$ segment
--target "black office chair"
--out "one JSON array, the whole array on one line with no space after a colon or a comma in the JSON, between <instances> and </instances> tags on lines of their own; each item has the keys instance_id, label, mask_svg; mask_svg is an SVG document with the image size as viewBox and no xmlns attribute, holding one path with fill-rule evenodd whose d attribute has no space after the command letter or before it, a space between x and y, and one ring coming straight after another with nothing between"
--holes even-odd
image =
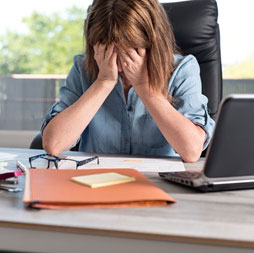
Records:
<instances>
[{"instance_id":1,"label":"black office chair","mask_svg":"<svg viewBox=\"0 0 254 253\"><path fill-rule=\"evenodd\" d=\"M219 26L217 22L218 14L217 4L215 0L194 0L190 1L169 3L164 3L163 5L172 24L177 43L177 44L184 55L193 54L197 59L200 65L201 72L202 88L203 94L207 96L209 100L208 105L208 109L209 113L213 119L216 119L218 111L219 104L222 98L222 73L220 47L220 39ZM38 134L31 144L30 148L37 149L42 149L42 139L40 134ZM78 151L78 146L73 149ZM201 154L204 156L205 153Z\"/></svg>"},{"instance_id":2,"label":"black office chair","mask_svg":"<svg viewBox=\"0 0 254 253\"><path fill-rule=\"evenodd\" d=\"M218 10L216 0L194 0L190 1L163 4L163 5L172 24L177 44L184 55L193 54L197 59L199 63L201 72L202 88L203 94L207 96L209 100L208 105L208 112L213 119L217 118L219 104L222 98L222 69L221 64L220 41L220 37L219 26L217 22L218 16Z\"/></svg>"}]
</instances>

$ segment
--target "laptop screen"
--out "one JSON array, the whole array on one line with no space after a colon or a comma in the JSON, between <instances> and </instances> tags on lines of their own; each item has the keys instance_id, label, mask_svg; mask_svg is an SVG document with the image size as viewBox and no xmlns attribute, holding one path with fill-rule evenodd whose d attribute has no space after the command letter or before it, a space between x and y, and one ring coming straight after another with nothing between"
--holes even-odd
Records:
<instances>
[{"instance_id":1,"label":"laptop screen","mask_svg":"<svg viewBox=\"0 0 254 253\"><path fill-rule=\"evenodd\" d=\"M234 177L254 175L254 95L233 95L224 100L221 107L213 138L207 153L207 157L204 169L204 174L208 177L214 178L219 177Z\"/></svg>"}]
</instances>

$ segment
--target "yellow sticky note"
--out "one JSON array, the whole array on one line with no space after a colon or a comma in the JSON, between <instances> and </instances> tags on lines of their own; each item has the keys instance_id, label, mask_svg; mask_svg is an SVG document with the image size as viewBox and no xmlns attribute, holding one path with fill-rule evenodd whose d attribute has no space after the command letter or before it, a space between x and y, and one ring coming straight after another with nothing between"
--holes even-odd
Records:
<instances>
[{"instance_id":1,"label":"yellow sticky note","mask_svg":"<svg viewBox=\"0 0 254 253\"><path fill-rule=\"evenodd\" d=\"M110 173L105 173L89 175L84 176L72 177L72 181L73 181L92 187L90 188L94 188L106 186L118 184L130 182L132 182L136 180L134 177L125 176L118 173L112 172L108 172Z\"/></svg>"}]
</instances>

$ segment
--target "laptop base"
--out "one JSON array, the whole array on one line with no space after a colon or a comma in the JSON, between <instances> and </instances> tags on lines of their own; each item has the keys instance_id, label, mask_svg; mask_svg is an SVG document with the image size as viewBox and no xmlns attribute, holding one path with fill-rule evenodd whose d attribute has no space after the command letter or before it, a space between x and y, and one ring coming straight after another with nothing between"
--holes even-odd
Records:
<instances>
[{"instance_id":1,"label":"laptop base","mask_svg":"<svg viewBox=\"0 0 254 253\"><path fill-rule=\"evenodd\" d=\"M210 183L206 181L202 178L201 173L197 173L201 175L200 176L196 176L192 178L193 172L190 172L190 178L185 178L189 171L184 171L186 172L175 172L177 173L163 172L159 173L159 176L163 178L164 179L176 184L180 184L199 191L204 192L228 191L237 190L250 189L254 189L254 182L241 182L237 183L237 182L232 183L228 182L214 182ZM181 174L185 175L182 178Z\"/></svg>"}]
</instances>

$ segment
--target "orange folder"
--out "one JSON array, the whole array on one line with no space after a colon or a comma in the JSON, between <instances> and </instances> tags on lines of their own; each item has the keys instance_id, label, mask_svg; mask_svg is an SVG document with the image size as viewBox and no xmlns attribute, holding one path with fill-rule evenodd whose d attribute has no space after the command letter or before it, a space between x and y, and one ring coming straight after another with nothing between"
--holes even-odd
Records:
<instances>
[{"instance_id":1,"label":"orange folder","mask_svg":"<svg viewBox=\"0 0 254 253\"><path fill-rule=\"evenodd\" d=\"M132 169L99 169L75 170L31 169L26 175L25 191L23 201L31 207L40 208L56 209L71 208L103 208L126 207L141 207L162 206L166 206L176 201L172 197L150 182L146 177L136 170ZM103 187L94 189L71 181L71 177L78 176L89 175L94 174L105 173L107 172L114 172L131 177L135 177L136 181L127 183Z\"/></svg>"}]
</instances>

